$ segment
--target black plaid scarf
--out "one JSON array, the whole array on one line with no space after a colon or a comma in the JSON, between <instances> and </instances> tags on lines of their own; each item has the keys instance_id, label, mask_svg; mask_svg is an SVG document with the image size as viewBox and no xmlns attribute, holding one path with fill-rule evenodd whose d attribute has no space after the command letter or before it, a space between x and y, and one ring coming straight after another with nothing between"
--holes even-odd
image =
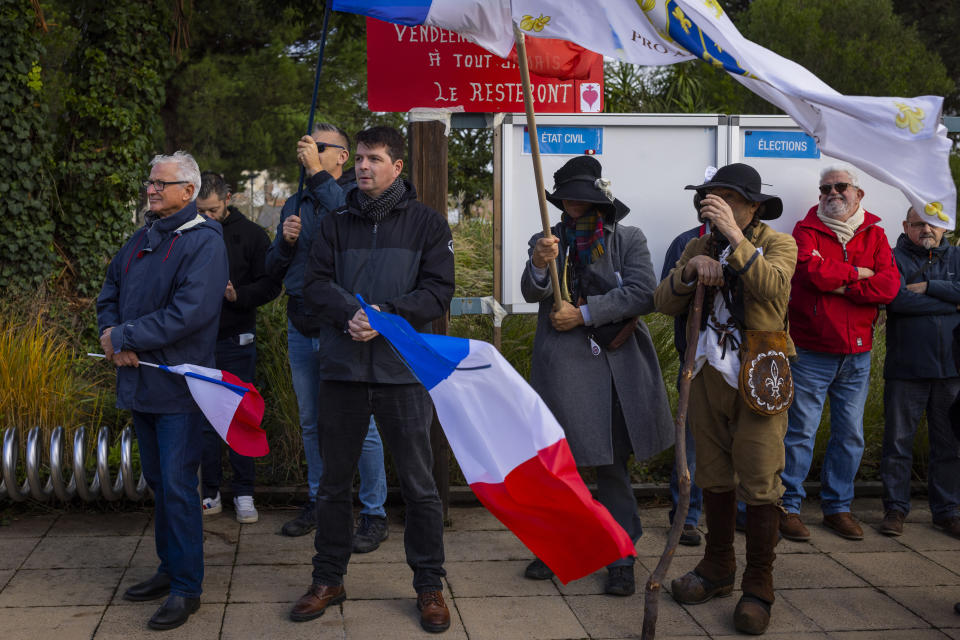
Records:
<instances>
[{"instance_id":1,"label":"black plaid scarf","mask_svg":"<svg viewBox=\"0 0 960 640\"><path fill-rule=\"evenodd\" d=\"M397 205L406 193L407 189L402 179L399 176L393 183L376 198L371 198L362 191L359 191L359 198L358 200L362 214L375 223L381 222L386 215Z\"/></svg>"}]
</instances>

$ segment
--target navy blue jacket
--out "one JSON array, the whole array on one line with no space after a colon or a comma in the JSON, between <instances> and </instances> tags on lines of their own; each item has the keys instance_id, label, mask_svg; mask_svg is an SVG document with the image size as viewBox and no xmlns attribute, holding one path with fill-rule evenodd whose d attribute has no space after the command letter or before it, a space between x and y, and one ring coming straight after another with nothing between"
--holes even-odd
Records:
<instances>
[{"instance_id":1,"label":"navy blue jacket","mask_svg":"<svg viewBox=\"0 0 960 640\"><path fill-rule=\"evenodd\" d=\"M417 201L414 187L406 181L407 192L402 200L376 225L359 211L357 189L348 192L346 205L321 220L319 233L313 245L305 278L304 296L309 313L319 321L307 333L320 339L320 380L331 380L405 384L417 381L381 335L368 342L355 342L346 331L346 325L360 307L354 294L360 293L368 303L379 305L382 311L403 316L416 330L425 331L431 321L442 316L448 308L454 292L454 258L451 233L446 220L441 214Z\"/></svg>"},{"instance_id":2,"label":"navy blue jacket","mask_svg":"<svg viewBox=\"0 0 960 640\"><path fill-rule=\"evenodd\" d=\"M303 301L304 275L309 258L311 247L318 231L320 220L330 212L344 205L346 192L356 186L353 168L336 180L326 171L321 171L306 179L300 207L301 231L295 245L291 246L283 238L282 227L285 219L296 212L296 195L287 199L283 206L275 237L267 252L266 259L266 271L274 278L282 279L288 298L288 316L301 333L305 333L314 319L306 317L308 313Z\"/></svg>"},{"instance_id":3,"label":"navy blue jacket","mask_svg":"<svg viewBox=\"0 0 960 640\"><path fill-rule=\"evenodd\" d=\"M960 248L953 246L944 238L939 247L929 250L914 244L902 233L893 252L900 273L901 287L895 299L887 305L886 345L887 350L883 377L890 379L938 379L959 376L953 356L953 331L960 323L960 312L956 309L960 301ZM928 282L926 294L910 292L905 285L924 281Z\"/></svg>"},{"instance_id":4,"label":"navy blue jacket","mask_svg":"<svg viewBox=\"0 0 960 640\"><path fill-rule=\"evenodd\" d=\"M112 326L111 339L115 351L132 350L142 361L169 365L188 364L215 367L214 355L221 304L228 279L227 255L220 225L198 214L194 202L166 218L150 220L131 237L111 261L97 303L98 334ZM117 368L117 407L148 413L186 413L198 411L184 378L149 366Z\"/></svg>"},{"instance_id":5,"label":"navy blue jacket","mask_svg":"<svg viewBox=\"0 0 960 640\"><path fill-rule=\"evenodd\" d=\"M683 232L672 241L665 254L660 280L662 281L667 278L670 272L676 265L689 241L703 235L705 230L703 225ZM684 360L686 347L686 327L688 315L685 313L674 317L674 342L681 364L680 371L682 375L682 365Z\"/></svg>"}]
</instances>

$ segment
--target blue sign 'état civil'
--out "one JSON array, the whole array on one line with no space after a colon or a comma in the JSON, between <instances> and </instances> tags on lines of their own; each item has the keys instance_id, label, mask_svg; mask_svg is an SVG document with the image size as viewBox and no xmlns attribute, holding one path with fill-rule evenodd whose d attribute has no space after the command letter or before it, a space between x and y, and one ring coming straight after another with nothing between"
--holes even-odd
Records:
<instances>
[{"instance_id":1,"label":"blue sign '\u00e9tat civil'","mask_svg":"<svg viewBox=\"0 0 960 640\"><path fill-rule=\"evenodd\" d=\"M779 158L805 158L816 159L820 158L820 152L814 139L807 134L801 131L745 130L744 135L744 157Z\"/></svg>"},{"instance_id":2,"label":"blue sign '\u00e9tat civil'","mask_svg":"<svg viewBox=\"0 0 960 640\"><path fill-rule=\"evenodd\" d=\"M602 154L603 132L603 127L576 127L544 126L538 128L539 149L541 154L548 155L598 155ZM528 128L524 127L523 153L527 154L531 153Z\"/></svg>"}]
</instances>

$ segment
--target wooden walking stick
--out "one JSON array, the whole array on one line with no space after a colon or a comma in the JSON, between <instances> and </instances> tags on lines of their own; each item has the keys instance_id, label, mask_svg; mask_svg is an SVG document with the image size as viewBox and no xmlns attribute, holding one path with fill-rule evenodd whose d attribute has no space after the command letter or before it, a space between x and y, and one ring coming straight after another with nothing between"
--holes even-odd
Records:
<instances>
[{"instance_id":1,"label":"wooden walking stick","mask_svg":"<svg viewBox=\"0 0 960 640\"><path fill-rule=\"evenodd\" d=\"M687 345L679 387L678 407L675 422L675 465L677 472L679 491L677 507L662 556L647 582L645 589L644 614L641 637L644 640L651 640L655 638L659 598L662 582L672 560L688 512L691 481L686 461L685 440L686 418L700 327L703 311L705 288L702 282L698 282L686 328Z\"/></svg>"},{"instance_id":2,"label":"wooden walking stick","mask_svg":"<svg viewBox=\"0 0 960 640\"><path fill-rule=\"evenodd\" d=\"M531 154L534 170L544 237L548 239L552 237L543 180L538 138L526 51L524 35L514 22L513 26L517 53L522 82L525 108L528 125L528 135L530 140ZM559 277L556 261L551 261L548 265L554 296L554 309L558 309L562 301L562 295L559 284Z\"/></svg>"}]
</instances>

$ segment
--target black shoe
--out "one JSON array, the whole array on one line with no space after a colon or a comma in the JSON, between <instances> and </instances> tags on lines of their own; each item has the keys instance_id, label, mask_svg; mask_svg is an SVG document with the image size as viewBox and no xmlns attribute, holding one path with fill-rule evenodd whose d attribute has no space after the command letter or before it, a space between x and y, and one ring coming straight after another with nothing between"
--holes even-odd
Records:
<instances>
[{"instance_id":1,"label":"black shoe","mask_svg":"<svg viewBox=\"0 0 960 640\"><path fill-rule=\"evenodd\" d=\"M150 578L132 586L126 590L123 596L125 600L138 602L154 600L162 597L168 595L170 588L170 575L158 572Z\"/></svg>"},{"instance_id":2,"label":"black shoe","mask_svg":"<svg viewBox=\"0 0 960 640\"><path fill-rule=\"evenodd\" d=\"M316 502L308 502L303 506L301 511L296 518L285 523L281 530L282 535L293 537L297 537L305 535L317 528Z\"/></svg>"},{"instance_id":3,"label":"black shoe","mask_svg":"<svg viewBox=\"0 0 960 640\"><path fill-rule=\"evenodd\" d=\"M200 606L200 598L190 598L174 595L170 595L167 599L148 621L148 627L157 630L167 630L177 628L186 622L190 615L198 610Z\"/></svg>"},{"instance_id":4,"label":"black shoe","mask_svg":"<svg viewBox=\"0 0 960 640\"><path fill-rule=\"evenodd\" d=\"M635 582L633 566L616 566L608 569L608 575L604 590L606 594L621 596L628 596L635 593Z\"/></svg>"},{"instance_id":5,"label":"black shoe","mask_svg":"<svg viewBox=\"0 0 960 640\"><path fill-rule=\"evenodd\" d=\"M701 534L694 525L684 524L682 530L679 540L679 544L686 546L699 546L701 543Z\"/></svg>"},{"instance_id":6,"label":"black shoe","mask_svg":"<svg viewBox=\"0 0 960 640\"><path fill-rule=\"evenodd\" d=\"M357 524L356 530L353 537L353 551L356 553L366 553L371 552L377 549L382 541L386 540L388 536L388 525L386 517L373 516L366 514L360 514Z\"/></svg>"},{"instance_id":7,"label":"black shoe","mask_svg":"<svg viewBox=\"0 0 960 640\"><path fill-rule=\"evenodd\" d=\"M552 570L541 560L539 558L535 558L526 568L524 574L526 578L536 580L546 580L551 578L554 574Z\"/></svg>"}]
</instances>

